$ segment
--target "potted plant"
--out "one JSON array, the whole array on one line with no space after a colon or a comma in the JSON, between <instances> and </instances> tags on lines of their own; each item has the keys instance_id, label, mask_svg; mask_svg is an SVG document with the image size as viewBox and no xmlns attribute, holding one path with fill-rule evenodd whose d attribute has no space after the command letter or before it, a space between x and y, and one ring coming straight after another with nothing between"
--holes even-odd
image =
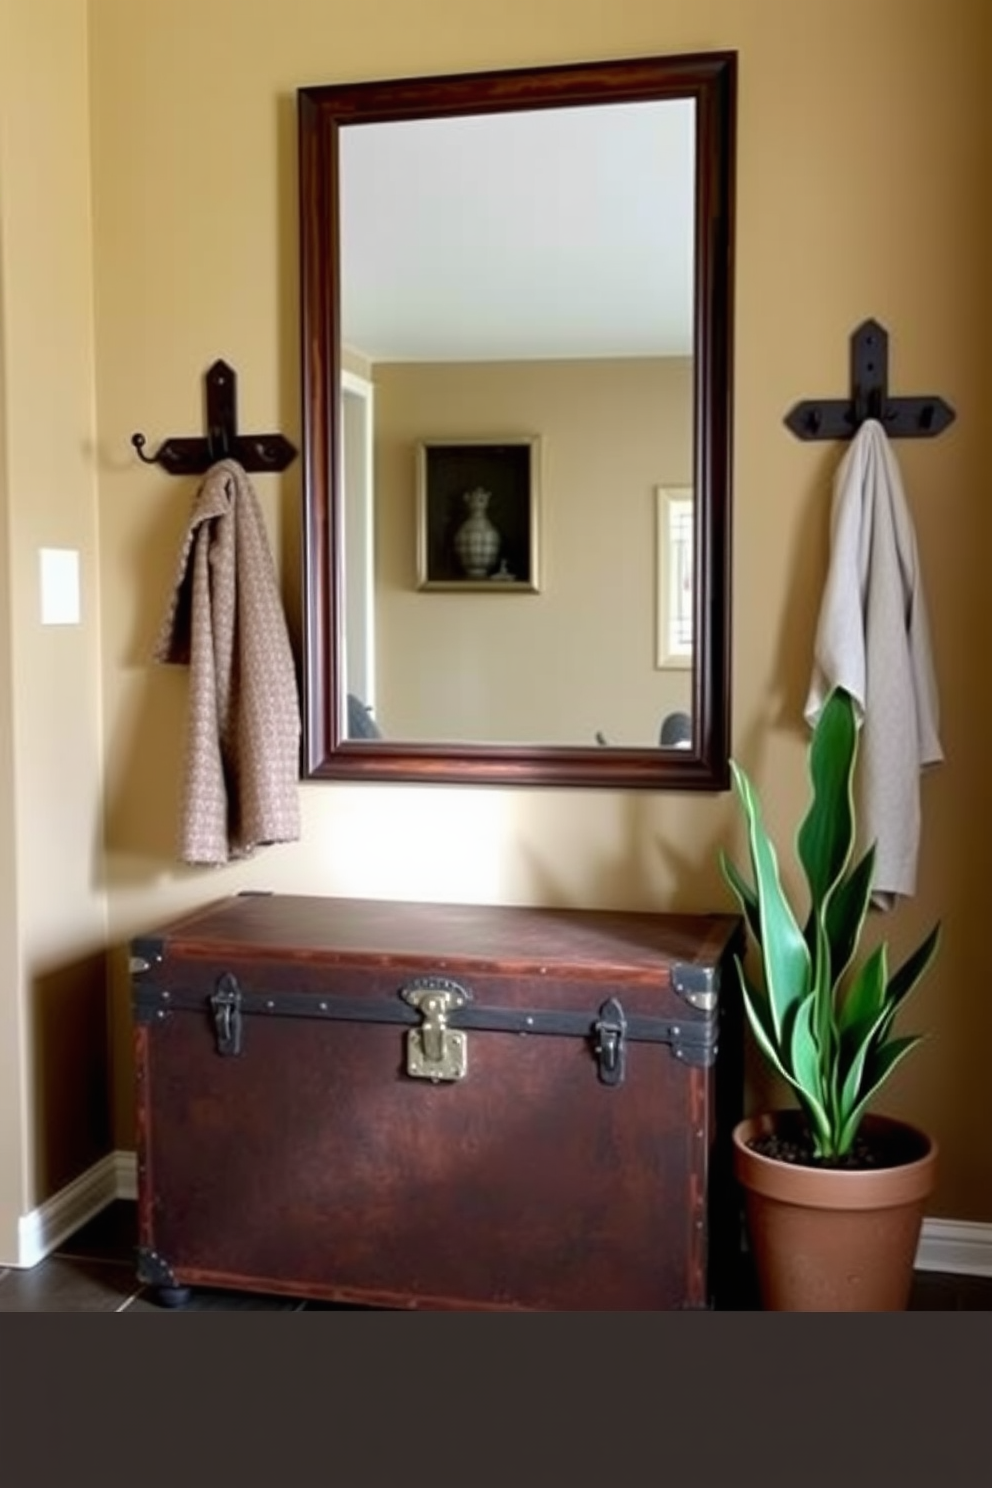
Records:
<instances>
[{"instance_id":1,"label":"potted plant","mask_svg":"<svg viewBox=\"0 0 992 1488\"><path fill-rule=\"evenodd\" d=\"M783 890L775 849L766 831L754 786L736 762L731 762L733 785L745 817L753 884L721 853L721 868L742 909L762 974L752 980L740 955L736 964L747 1020L764 1059L793 1089L799 1105L744 1120L732 1132L734 1172L744 1191L746 1220L763 1308L770 1311L889 1311L907 1308L925 1200L933 1188L937 1150L934 1140L910 1124L868 1112L869 1103L922 1035L894 1035L893 1020L937 953L941 926L935 926L910 957L890 976L885 943L857 960L870 902L875 851L872 844L858 857L853 786L858 739L854 701L841 687L831 693L815 725L807 755L812 797L795 842L810 904L803 920Z\"/></svg>"}]
</instances>

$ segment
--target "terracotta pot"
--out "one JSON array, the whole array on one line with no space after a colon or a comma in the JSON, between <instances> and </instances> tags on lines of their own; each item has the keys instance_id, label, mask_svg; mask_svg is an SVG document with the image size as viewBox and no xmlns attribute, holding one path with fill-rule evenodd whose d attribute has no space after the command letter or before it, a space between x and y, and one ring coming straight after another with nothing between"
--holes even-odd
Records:
<instances>
[{"instance_id":1,"label":"terracotta pot","mask_svg":"<svg viewBox=\"0 0 992 1488\"><path fill-rule=\"evenodd\" d=\"M907 1310L925 1202L934 1185L937 1143L916 1128L892 1118L870 1115L863 1120L862 1131L904 1139L908 1160L896 1166L872 1169L839 1169L802 1166L763 1156L746 1146L750 1139L786 1127L794 1129L800 1118L796 1111L768 1113L742 1121L733 1131L734 1174L745 1190L747 1225L764 1311L866 1312Z\"/></svg>"}]
</instances>

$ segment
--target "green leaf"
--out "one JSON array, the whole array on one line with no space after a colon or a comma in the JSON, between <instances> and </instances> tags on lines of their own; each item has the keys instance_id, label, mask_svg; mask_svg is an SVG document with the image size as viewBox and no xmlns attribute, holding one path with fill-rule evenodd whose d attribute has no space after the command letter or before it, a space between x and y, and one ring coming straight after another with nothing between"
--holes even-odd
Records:
<instances>
[{"instance_id":1,"label":"green leaf","mask_svg":"<svg viewBox=\"0 0 992 1488\"><path fill-rule=\"evenodd\" d=\"M757 1043L769 1062L791 1086L795 1083L779 1055L774 1028L768 1008L767 998L762 996L748 979L740 959L736 961L746 1015Z\"/></svg>"},{"instance_id":2,"label":"green leaf","mask_svg":"<svg viewBox=\"0 0 992 1488\"><path fill-rule=\"evenodd\" d=\"M887 999L897 1008L917 985L935 956L941 939L941 925L937 923L914 953L894 973L887 987Z\"/></svg>"},{"instance_id":3,"label":"green leaf","mask_svg":"<svg viewBox=\"0 0 992 1488\"><path fill-rule=\"evenodd\" d=\"M825 1098L820 1058L813 1023L816 1013L816 994L812 994L799 1005L794 1018L791 1041L793 1082L807 1116L813 1140L814 1150L818 1155L828 1155L832 1146L832 1126Z\"/></svg>"},{"instance_id":4,"label":"green leaf","mask_svg":"<svg viewBox=\"0 0 992 1488\"><path fill-rule=\"evenodd\" d=\"M837 688L830 694L818 718L810 744L808 757L812 796L808 812L800 827L797 842L799 859L805 871L814 910L824 903L830 890L840 879L852 853L855 835L852 780L857 747L857 729L853 699L845 690Z\"/></svg>"},{"instance_id":5,"label":"green leaf","mask_svg":"<svg viewBox=\"0 0 992 1488\"><path fill-rule=\"evenodd\" d=\"M803 1088L788 1065L780 1056L774 1035L763 1020L760 1010L760 1001L738 962L738 966L747 1018L759 1048L770 1064L795 1091L807 1115L814 1140L814 1149L819 1152L825 1150L824 1143L829 1144L830 1124L822 1105L814 1093Z\"/></svg>"},{"instance_id":6,"label":"green leaf","mask_svg":"<svg viewBox=\"0 0 992 1488\"><path fill-rule=\"evenodd\" d=\"M829 1059L836 1040L836 1034L833 1002L829 943L823 921L823 914L818 912L815 922L813 976L812 992L814 1000L813 1026L823 1060Z\"/></svg>"},{"instance_id":7,"label":"green leaf","mask_svg":"<svg viewBox=\"0 0 992 1488\"><path fill-rule=\"evenodd\" d=\"M847 1025L842 1035L841 1057L843 1068L843 1083L839 1099L839 1117L844 1123L861 1098L865 1067L871 1052L884 1044L889 1011L884 996L886 970L885 963L886 955L884 946L877 949L862 968L851 991L852 999L859 1003L860 1013L858 1020Z\"/></svg>"},{"instance_id":8,"label":"green leaf","mask_svg":"<svg viewBox=\"0 0 992 1488\"><path fill-rule=\"evenodd\" d=\"M920 1037L891 1038L891 1030L899 1009L937 954L940 926L936 926L893 976L888 976L886 947L880 946L856 969L857 954L868 914L875 864L874 845L855 861L856 819L853 784L859 737L853 698L843 689L834 689L814 728L809 751L810 802L797 834L797 852L809 892L809 908L802 928L783 890L775 848L765 829L759 802L747 774L731 761L732 778L745 818L753 884L721 853L723 873L739 904L761 958L760 984L751 985L737 961L747 1019L762 1055L794 1091L806 1115L818 1154L838 1157L849 1151L867 1104Z\"/></svg>"},{"instance_id":9,"label":"green leaf","mask_svg":"<svg viewBox=\"0 0 992 1488\"><path fill-rule=\"evenodd\" d=\"M843 1155L850 1150L867 1107L871 1100L909 1051L923 1040L924 1035L914 1034L893 1040L880 1049L865 1074L861 1099L847 1117L839 1135L839 1155Z\"/></svg>"},{"instance_id":10,"label":"green leaf","mask_svg":"<svg viewBox=\"0 0 992 1488\"><path fill-rule=\"evenodd\" d=\"M873 1025L879 1013L886 1004L886 949L884 945L876 948L860 968L851 982L840 1008L838 1018L838 1027L842 1037L853 1030L857 1038L862 1030Z\"/></svg>"},{"instance_id":11,"label":"green leaf","mask_svg":"<svg viewBox=\"0 0 992 1488\"><path fill-rule=\"evenodd\" d=\"M732 775L746 818L753 874L760 911L760 942L764 963L765 981L774 1028L776 1042L781 1043L783 1027L791 1011L809 991L811 968L809 951L781 885L776 853L763 825L759 803L748 776L731 761Z\"/></svg>"},{"instance_id":12,"label":"green leaf","mask_svg":"<svg viewBox=\"0 0 992 1488\"><path fill-rule=\"evenodd\" d=\"M761 932L760 909L757 895L725 853L721 852L720 863L723 874L738 900L746 920L748 928L760 948Z\"/></svg>"},{"instance_id":13,"label":"green leaf","mask_svg":"<svg viewBox=\"0 0 992 1488\"><path fill-rule=\"evenodd\" d=\"M750 996L757 1010L762 1026L770 1036L774 1036L774 1025L771 1015L767 995L763 989L752 981L748 974L744 961L740 956L735 954L734 961L738 976L738 981L743 993Z\"/></svg>"},{"instance_id":14,"label":"green leaf","mask_svg":"<svg viewBox=\"0 0 992 1488\"><path fill-rule=\"evenodd\" d=\"M830 949L831 982L836 985L850 965L856 952L868 912L874 872L875 848L873 844L848 875L838 882L826 905L825 922Z\"/></svg>"},{"instance_id":15,"label":"green leaf","mask_svg":"<svg viewBox=\"0 0 992 1488\"><path fill-rule=\"evenodd\" d=\"M824 1125L826 1125L826 1115L819 1050L816 1036L812 1026L816 1011L816 994L810 994L798 1007L794 1018L790 1043L790 1063L796 1085L821 1112Z\"/></svg>"},{"instance_id":16,"label":"green leaf","mask_svg":"<svg viewBox=\"0 0 992 1488\"><path fill-rule=\"evenodd\" d=\"M880 1041L886 1037L901 1006L918 984L936 953L940 937L940 928L938 924L930 933L917 949L893 975L886 989L886 1015L879 1032Z\"/></svg>"}]
</instances>

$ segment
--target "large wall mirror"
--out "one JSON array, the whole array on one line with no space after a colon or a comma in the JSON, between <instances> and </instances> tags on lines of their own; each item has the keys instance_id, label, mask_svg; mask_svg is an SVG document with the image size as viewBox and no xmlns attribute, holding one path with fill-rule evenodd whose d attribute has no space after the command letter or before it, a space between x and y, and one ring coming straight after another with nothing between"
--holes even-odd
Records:
<instances>
[{"instance_id":1,"label":"large wall mirror","mask_svg":"<svg viewBox=\"0 0 992 1488\"><path fill-rule=\"evenodd\" d=\"M304 774L311 778L721 790L729 783L732 252L736 54L712 53L487 73L309 87L299 91L305 528Z\"/></svg>"}]
</instances>

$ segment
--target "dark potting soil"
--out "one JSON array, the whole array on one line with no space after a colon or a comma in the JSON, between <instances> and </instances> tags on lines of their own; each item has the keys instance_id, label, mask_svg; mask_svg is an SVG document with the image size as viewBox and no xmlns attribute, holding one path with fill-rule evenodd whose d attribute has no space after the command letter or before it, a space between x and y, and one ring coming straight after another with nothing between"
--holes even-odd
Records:
<instances>
[{"instance_id":1,"label":"dark potting soil","mask_svg":"<svg viewBox=\"0 0 992 1488\"><path fill-rule=\"evenodd\" d=\"M830 1159L815 1156L812 1142L804 1127L787 1133L772 1132L752 1139L747 1145L759 1154L774 1160L810 1167L863 1170L895 1167L914 1161L923 1155L919 1143L903 1132L885 1130L859 1134L850 1152L843 1157Z\"/></svg>"}]
</instances>

